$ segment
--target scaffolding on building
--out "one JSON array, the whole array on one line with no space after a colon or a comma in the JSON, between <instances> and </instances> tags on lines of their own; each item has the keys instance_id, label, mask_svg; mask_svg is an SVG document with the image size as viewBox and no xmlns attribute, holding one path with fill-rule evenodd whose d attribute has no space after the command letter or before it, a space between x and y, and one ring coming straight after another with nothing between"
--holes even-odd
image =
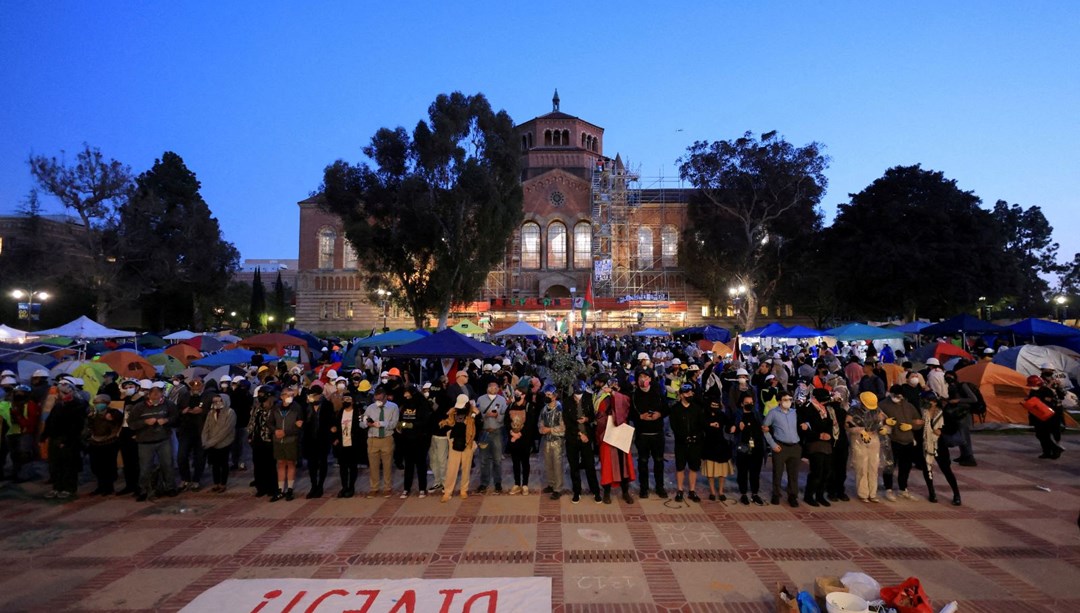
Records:
<instances>
[{"instance_id":1,"label":"scaffolding on building","mask_svg":"<svg viewBox=\"0 0 1080 613\"><path fill-rule=\"evenodd\" d=\"M685 275L678 268L677 253L681 221L673 205L681 204L686 192L682 189L674 189L664 177L650 178L643 188L640 172L628 169L617 154L614 160L606 158L598 162L593 171L591 193L593 232L594 294L603 297L660 297L664 300L686 300Z\"/></svg>"}]
</instances>

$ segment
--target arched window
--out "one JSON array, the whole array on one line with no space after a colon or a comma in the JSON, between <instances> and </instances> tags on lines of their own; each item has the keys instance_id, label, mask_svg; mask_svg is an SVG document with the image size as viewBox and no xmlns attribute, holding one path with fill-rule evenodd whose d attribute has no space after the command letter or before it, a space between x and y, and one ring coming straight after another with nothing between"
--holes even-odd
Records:
<instances>
[{"instance_id":1,"label":"arched window","mask_svg":"<svg viewBox=\"0 0 1080 613\"><path fill-rule=\"evenodd\" d=\"M528 149L532 149L534 145L534 137L532 132L527 133L528 143Z\"/></svg>"},{"instance_id":2,"label":"arched window","mask_svg":"<svg viewBox=\"0 0 1080 613\"><path fill-rule=\"evenodd\" d=\"M594 138L592 141L591 146L591 150L594 152L598 152L598 139Z\"/></svg>"},{"instance_id":3,"label":"arched window","mask_svg":"<svg viewBox=\"0 0 1080 613\"><path fill-rule=\"evenodd\" d=\"M662 266L666 268L677 266L678 244L678 229L672 225L666 225L662 230L661 240L662 244Z\"/></svg>"},{"instance_id":4,"label":"arched window","mask_svg":"<svg viewBox=\"0 0 1080 613\"><path fill-rule=\"evenodd\" d=\"M521 227L521 266L525 269L540 269L540 227L537 223L527 222Z\"/></svg>"},{"instance_id":5,"label":"arched window","mask_svg":"<svg viewBox=\"0 0 1080 613\"><path fill-rule=\"evenodd\" d=\"M552 146L553 143L551 130L545 130L544 137L544 146Z\"/></svg>"},{"instance_id":6,"label":"arched window","mask_svg":"<svg viewBox=\"0 0 1080 613\"><path fill-rule=\"evenodd\" d=\"M321 269L332 269L334 266L334 257L336 238L336 233L333 228L325 227L319 230L318 239L318 267Z\"/></svg>"},{"instance_id":7,"label":"arched window","mask_svg":"<svg viewBox=\"0 0 1080 613\"><path fill-rule=\"evenodd\" d=\"M522 134L521 139L521 147L524 152L528 149L528 145L527 136Z\"/></svg>"},{"instance_id":8,"label":"arched window","mask_svg":"<svg viewBox=\"0 0 1080 613\"><path fill-rule=\"evenodd\" d=\"M587 144L587 136L585 133L581 133L581 144L582 148L586 148Z\"/></svg>"},{"instance_id":9,"label":"arched window","mask_svg":"<svg viewBox=\"0 0 1080 613\"><path fill-rule=\"evenodd\" d=\"M570 134L568 130L563 130L562 135L562 144L565 146L571 146Z\"/></svg>"},{"instance_id":10,"label":"arched window","mask_svg":"<svg viewBox=\"0 0 1080 613\"><path fill-rule=\"evenodd\" d=\"M651 228L645 227L639 227L637 234L637 268L642 269L651 269L653 266L653 233Z\"/></svg>"},{"instance_id":11,"label":"arched window","mask_svg":"<svg viewBox=\"0 0 1080 613\"><path fill-rule=\"evenodd\" d=\"M343 268L347 270L356 270L358 267L358 256L354 247L350 241L346 240L345 239L343 249Z\"/></svg>"},{"instance_id":12,"label":"arched window","mask_svg":"<svg viewBox=\"0 0 1080 613\"><path fill-rule=\"evenodd\" d=\"M565 225L560 222L553 222L548 227L547 248L547 269L565 269L567 266L567 230Z\"/></svg>"},{"instance_id":13,"label":"arched window","mask_svg":"<svg viewBox=\"0 0 1080 613\"><path fill-rule=\"evenodd\" d=\"M592 226L590 222L583 221L576 224L574 228L574 268L590 268L592 265Z\"/></svg>"}]
</instances>

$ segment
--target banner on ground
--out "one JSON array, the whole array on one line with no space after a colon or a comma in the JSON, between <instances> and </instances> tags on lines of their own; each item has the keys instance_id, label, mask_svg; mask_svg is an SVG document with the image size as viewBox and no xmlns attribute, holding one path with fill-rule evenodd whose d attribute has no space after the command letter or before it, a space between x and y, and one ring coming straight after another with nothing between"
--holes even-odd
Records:
<instances>
[{"instance_id":1,"label":"banner on ground","mask_svg":"<svg viewBox=\"0 0 1080 613\"><path fill-rule=\"evenodd\" d=\"M525 578L363 580L269 579L227 580L206 591L182 609L181 613L431 613L549 613L551 609L551 579L547 577L525 577Z\"/></svg>"}]
</instances>

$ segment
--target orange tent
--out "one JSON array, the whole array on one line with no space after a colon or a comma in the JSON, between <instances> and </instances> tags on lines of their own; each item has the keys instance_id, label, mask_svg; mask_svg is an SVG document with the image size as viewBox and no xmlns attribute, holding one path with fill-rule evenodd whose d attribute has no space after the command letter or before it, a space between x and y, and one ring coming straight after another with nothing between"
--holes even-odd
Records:
<instances>
[{"instance_id":1,"label":"orange tent","mask_svg":"<svg viewBox=\"0 0 1080 613\"><path fill-rule=\"evenodd\" d=\"M138 354L131 351L119 350L100 355L98 361L111 367L120 377L140 379L153 379L158 375L154 365Z\"/></svg>"},{"instance_id":2,"label":"orange tent","mask_svg":"<svg viewBox=\"0 0 1080 613\"><path fill-rule=\"evenodd\" d=\"M905 372L903 367L894 363L885 363L880 366L886 373L887 379L887 386L890 388L895 385L904 383L904 374Z\"/></svg>"},{"instance_id":3,"label":"orange tent","mask_svg":"<svg viewBox=\"0 0 1080 613\"><path fill-rule=\"evenodd\" d=\"M283 355L286 347L293 347L308 348L308 342L301 338L281 333L265 333L250 337L239 342L239 346L250 349L262 349L268 353L278 356Z\"/></svg>"},{"instance_id":4,"label":"orange tent","mask_svg":"<svg viewBox=\"0 0 1080 613\"><path fill-rule=\"evenodd\" d=\"M193 361L202 358L202 353L190 345L182 343L178 343L168 347L164 351L165 354L175 358L187 366Z\"/></svg>"},{"instance_id":5,"label":"orange tent","mask_svg":"<svg viewBox=\"0 0 1080 613\"><path fill-rule=\"evenodd\" d=\"M964 368L956 372L959 381L971 383L978 386L987 405L986 422L992 422L1028 425L1028 413L1021 403L1028 397L1027 377L1016 371L1006 367L988 362L981 362ZM1066 416L1066 423L1076 424L1071 417Z\"/></svg>"}]
</instances>

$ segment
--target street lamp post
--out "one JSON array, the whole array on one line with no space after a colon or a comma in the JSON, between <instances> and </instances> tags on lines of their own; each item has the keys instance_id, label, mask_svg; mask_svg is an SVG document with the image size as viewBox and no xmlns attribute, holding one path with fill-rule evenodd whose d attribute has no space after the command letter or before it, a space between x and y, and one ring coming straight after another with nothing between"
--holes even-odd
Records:
<instances>
[{"instance_id":1,"label":"street lamp post","mask_svg":"<svg viewBox=\"0 0 1080 613\"><path fill-rule=\"evenodd\" d=\"M1067 306L1068 300L1066 296L1062 295L1057 295L1054 300L1059 318L1059 322L1063 323L1067 318Z\"/></svg>"},{"instance_id":2,"label":"street lamp post","mask_svg":"<svg viewBox=\"0 0 1080 613\"><path fill-rule=\"evenodd\" d=\"M379 298L379 304L383 311L383 331L384 333L389 331L388 326L388 299L391 291L380 288L375 291Z\"/></svg>"},{"instance_id":3,"label":"street lamp post","mask_svg":"<svg viewBox=\"0 0 1080 613\"><path fill-rule=\"evenodd\" d=\"M43 303L50 298L50 294L45 291L26 290L15 288L10 295L17 300L21 301L25 299L26 303L20 302L18 312L18 319L26 319L28 328L32 327L34 321L40 319L39 315L34 313L35 298L39 307ZM25 303L26 307L25 310L22 308Z\"/></svg>"},{"instance_id":4,"label":"street lamp post","mask_svg":"<svg viewBox=\"0 0 1080 613\"><path fill-rule=\"evenodd\" d=\"M747 292L747 287L744 285L739 285L737 286L732 286L728 288L728 293L732 300L736 320L738 320L740 316L740 307L743 299Z\"/></svg>"}]
</instances>

